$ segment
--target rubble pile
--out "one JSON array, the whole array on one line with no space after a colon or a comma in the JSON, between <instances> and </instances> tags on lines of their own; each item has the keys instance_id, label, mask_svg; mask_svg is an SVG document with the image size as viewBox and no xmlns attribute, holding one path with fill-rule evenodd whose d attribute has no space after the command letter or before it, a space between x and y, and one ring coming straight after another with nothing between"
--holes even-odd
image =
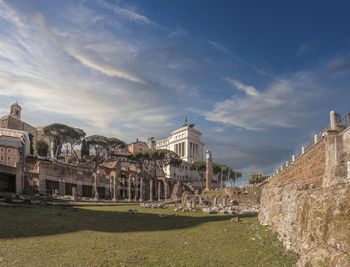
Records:
<instances>
[{"instance_id":1,"label":"rubble pile","mask_svg":"<svg viewBox=\"0 0 350 267\"><path fill-rule=\"evenodd\" d=\"M165 204L163 203L141 203L140 206L147 208L162 208L162 209L166 208Z\"/></svg>"},{"instance_id":2,"label":"rubble pile","mask_svg":"<svg viewBox=\"0 0 350 267\"><path fill-rule=\"evenodd\" d=\"M214 198L213 205L214 206L203 208L202 211L206 214L223 214L221 215L228 214L232 215L234 214L238 214L242 215L253 216L257 215L257 214L259 210L259 205L247 206L242 206L236 205L234 204L239 204L235 201L230 201L230 203L227 203L227 199L223 198L222 204L218 204L217 198Z\"/></svg>"}]
</instances>

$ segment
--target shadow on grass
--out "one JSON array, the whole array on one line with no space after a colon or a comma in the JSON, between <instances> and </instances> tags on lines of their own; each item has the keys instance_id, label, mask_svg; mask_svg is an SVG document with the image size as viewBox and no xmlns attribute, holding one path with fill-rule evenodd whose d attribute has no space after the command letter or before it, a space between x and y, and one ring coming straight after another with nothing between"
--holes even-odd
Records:
<instances>
[{"instance_id":1,"label":"shadow on grass","mask_svg":"<svg viewBox=\"0 0 350 267\"><path fill-rule=\"evenodd\" d=\"M0 207L0 239L27 237L42 236L69 233L85 230L116 233L127 232L158 231L162 231L187 228L209 222L229 220L232 216L217 216L213 215L201 216L179 216L169 215L164 218L159 217L158 214L145 213L131 214L127 214L122 211L95 209L96 210L82 208L49 206L18 206L16 207ZM165 209L163 213L169 213L169 209Z\"/></svg>"}]
</instances>

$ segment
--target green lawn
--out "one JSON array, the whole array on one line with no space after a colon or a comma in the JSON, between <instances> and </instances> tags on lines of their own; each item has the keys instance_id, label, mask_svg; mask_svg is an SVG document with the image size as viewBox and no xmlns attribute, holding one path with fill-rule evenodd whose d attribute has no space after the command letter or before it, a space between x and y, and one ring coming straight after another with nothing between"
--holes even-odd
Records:
<instances>
[{"instance_id":1,"label":"green lawn","mask_svg":"<svg viewBox=\"0 0 350 267\"><path fill-rule=\"evenodd\" d=\"M181 213L177 216L170 215L164 218L158 217L158 213L175 214L173 206L165 209L149 209L138 206L100 207L78 207L33 206L0 207L0 266L293 266L296 260L295 256L286 253L281 244L267 229L259 224L256 217L244 218L238 223L233 223L228 220L232 216L204 215L201 211L185 213ZM138 209L139 214L127 214L122 212L130 208Z\"/></svg>"}]
</instances>

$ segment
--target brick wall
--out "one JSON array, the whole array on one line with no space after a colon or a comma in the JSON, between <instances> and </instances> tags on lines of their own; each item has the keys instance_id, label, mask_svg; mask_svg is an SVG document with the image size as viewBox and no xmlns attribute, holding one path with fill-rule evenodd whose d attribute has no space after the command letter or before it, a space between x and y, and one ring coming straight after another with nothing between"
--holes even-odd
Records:
<instances>
[{"instance_id":1,"label":"brick wall","mask_svg":"<svg viewBox=\"0 0 350 267\"><path fill-rule=\"evenodd\" d=\"M290 182L309 183L314 185L317 187L322 187L323 176L325 172L326 158L326 146L325 139L323 139L315 145L303 155L299 158L292 164L286 168L270 181L269 186L281 182Z\"/></svg>"}]
</instances>

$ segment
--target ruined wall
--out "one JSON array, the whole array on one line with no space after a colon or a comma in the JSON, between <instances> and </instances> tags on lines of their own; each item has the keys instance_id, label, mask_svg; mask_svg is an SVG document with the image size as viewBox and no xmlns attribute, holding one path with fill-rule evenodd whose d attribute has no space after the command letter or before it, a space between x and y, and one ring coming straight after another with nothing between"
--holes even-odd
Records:
<instances>
[{"instance_id":1,"label":"ruined wall","mask_svg":"<svg viewBox=\"0 0 350 267\"><path fill-rule=\"evenodd\" d=\"M275 232L277 232L280 239L288 249L291 249L300 255L299 266L334 266L350 266L350 184L345 182L331 187L319 189L313 189L304 184L294 184L284 183L276 184L272 187L263 188L261 200L261 208L258 217L261 224L268 225Z\"/></svg>"},{"instance_id":2,"label":"ruined wall","mask_svg":"<svg viewBox=\"0 0 350 267\"><path fill-rule=\"evenodd\" d=\"M280 183L282 181L294 182L305 183L309 183L321 188L323 180L323 176L325 172L326 162L326 144L325 139L322 139L309 150L299 158L292 164L286 168L270 181L268 185L272 185L276 183Z\"/></svg>"},{"instance_id":3,"label":"ruined wall","mask_svg":"<svg viewBox=\"0 0 350 267\"><path fill-rule=\"evenodd\" d=\"M324 176L323 187L327 187L343 181L344 179L349 178L350 154L350 128L347 129L340 133L339 134L335 131L329 131L326 139L327 146L326 147L326 171Z\"/></svg>"}]
</instances>

